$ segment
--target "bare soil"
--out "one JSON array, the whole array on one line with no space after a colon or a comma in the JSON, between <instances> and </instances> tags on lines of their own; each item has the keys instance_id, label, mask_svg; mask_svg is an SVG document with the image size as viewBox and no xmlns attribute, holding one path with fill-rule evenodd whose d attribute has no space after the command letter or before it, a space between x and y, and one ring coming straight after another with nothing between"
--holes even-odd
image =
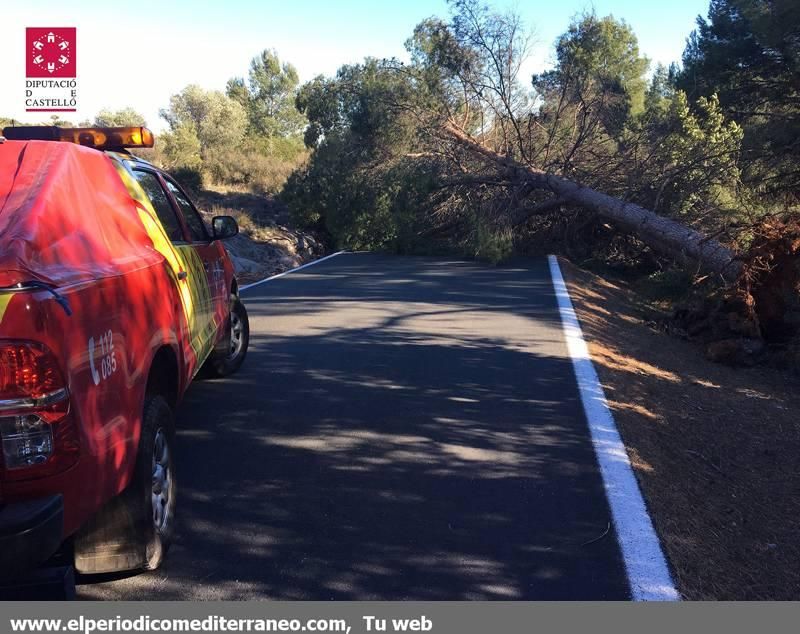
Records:
<instances>
[{"instance_id":1,"label":"bare soil","mask_svg":"<svg viewBox=\"0 0 800 634\"><path fill-rule=\"evenodd\" d=\"M562 261L562 268L593 359L682 595L691 600L800 600L800 379L770 368L733 368L707 361L700 346L671 336L656 328L640 299L624 282L610 282Z\"/></svg>"}]
</instances>

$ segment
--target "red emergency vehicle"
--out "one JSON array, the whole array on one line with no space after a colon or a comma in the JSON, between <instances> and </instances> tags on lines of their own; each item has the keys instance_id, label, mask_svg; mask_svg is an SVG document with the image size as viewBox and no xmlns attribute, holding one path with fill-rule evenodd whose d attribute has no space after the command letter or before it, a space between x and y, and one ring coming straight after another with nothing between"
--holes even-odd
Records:
<instances>
[{"instance_id":1,"label":"red emergency vehicle","mask_svg":"<svg viewBox=\"0 0 800 634\"><path fill-rule=\"evenodd\" d=\"M218 216L207 226L183 188L166 173L127 152L129 148L153 146L153 134L145 128L99 128L5 127L0 143L0 523L0 576L18 575L50 558L57 551L68 550L78 572L95 573L158 567L175 531L176 495L174 410L198 370L224 376L240 368L247 351L250 330L231 262L221 242L239 231L233 217Z\"/></svg>"}]
</instances>

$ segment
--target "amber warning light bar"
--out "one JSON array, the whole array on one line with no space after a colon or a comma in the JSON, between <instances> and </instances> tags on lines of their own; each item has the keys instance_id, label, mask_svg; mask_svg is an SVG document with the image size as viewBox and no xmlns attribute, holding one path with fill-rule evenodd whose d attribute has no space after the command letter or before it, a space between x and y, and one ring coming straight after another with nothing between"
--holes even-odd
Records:
<instances>
[{"instance_id":1,"label":"amber warning light bar","mask_svg":"<svg viewBox=\"0 0 800 634\"><path fill-rule=\"evenodd\" d=\"M2 135L8 140L40 140L69 142L101 150L109 150L127 148L148 148L154 146L154 135L147 127L98 127L76 128L61 128L53 126L19 126L17 127L4 127Z\"/></svg>"}]
</instances>

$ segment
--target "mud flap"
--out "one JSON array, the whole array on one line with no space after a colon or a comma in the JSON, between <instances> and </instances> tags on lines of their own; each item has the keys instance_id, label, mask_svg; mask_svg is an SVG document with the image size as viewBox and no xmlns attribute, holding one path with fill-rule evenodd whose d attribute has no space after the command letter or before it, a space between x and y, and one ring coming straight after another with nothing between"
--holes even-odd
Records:
<instances>
[{"instance_id":1,"label":"mud flap","mask_svg":"<svg viewBox=\"0 0 800 634\"><path fill-rule=\"evenodd\" d=\"M128 498L130 491L126 491L108 502L79 532L74 538L74 563L76 571L82 574L97 574L130 571L143 568L146 562L145 545L142 538L141 519L133 516Z\"/></svg>"}]
</instances>

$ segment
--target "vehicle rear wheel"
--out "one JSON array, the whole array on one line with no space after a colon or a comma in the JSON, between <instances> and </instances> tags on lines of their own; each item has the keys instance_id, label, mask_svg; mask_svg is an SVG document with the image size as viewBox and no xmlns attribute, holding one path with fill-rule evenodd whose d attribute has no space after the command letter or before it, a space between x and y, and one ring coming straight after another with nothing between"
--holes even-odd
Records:
<instances>
[{"instance_id":1,"label":"vehicle rear wheel","mask_svg":"<svg viewBox=\"0 0 800 634\"><path fill-rule=\"evenodd\" d=\"M136 468L133 496L134 503L141 505L140 516L140 528L143 540L145 561L144 568L151 570L156 569L161 565L172 541L175 523L176 485L174 461L173 456L174 430L172 410L162 396L153 396L146 399L141 442Z\"/></svg>"},{"instance_id":2,"label":"vehicle rear wheel","mask_svg":"<svg viewBox=\"0 0 800 634\"><path fill-rule=\"evenodd\" d=\"M249 320L245 306L238 297L232 295L228 329L227 334L214 349L206 362L205 367L212 376L219 377L227 376L237 371L244 362L249 345Z\"/></svg>"}]
</instances>

